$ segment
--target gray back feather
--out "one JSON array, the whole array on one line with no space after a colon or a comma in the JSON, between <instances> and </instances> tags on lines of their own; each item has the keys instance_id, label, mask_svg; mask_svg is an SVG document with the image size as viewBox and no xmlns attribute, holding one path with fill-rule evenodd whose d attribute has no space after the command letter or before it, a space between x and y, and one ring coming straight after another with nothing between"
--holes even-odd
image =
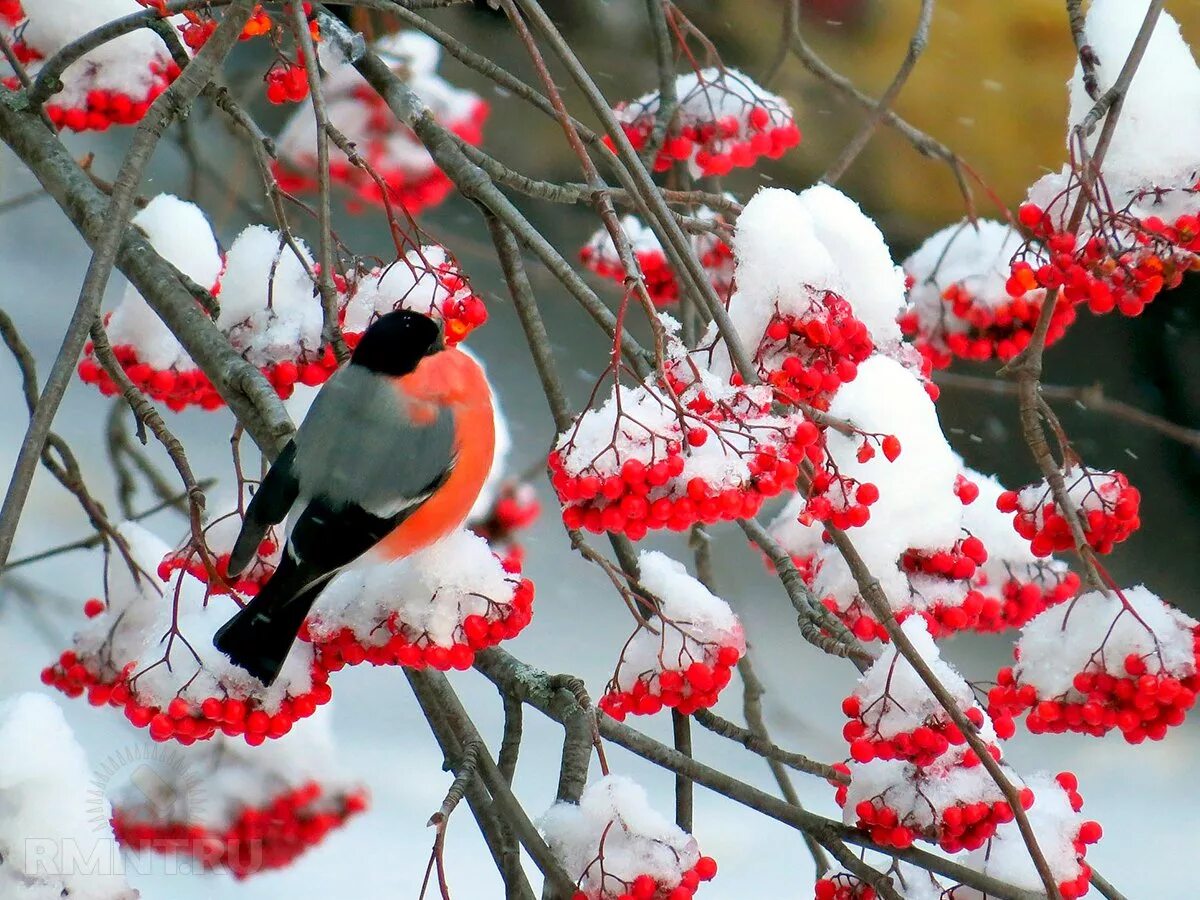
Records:
<instances>
[{"instance_id":1,"label":"gray back feather","mask_svg":"<svg viewBox=\"0 0 1200 900\"><path fill-rule=\"evenodd\" d=\"M293 469L299 482L301 497L320 497L334 507L354 504L378 515L390 515L423 497L427 489L444 475L454 462L454 426L452 413L444 408L428 426L411 422L388 378L351 364L336 372L323 387L295 436L296 452Z\"/></svg>"}]
</instances>

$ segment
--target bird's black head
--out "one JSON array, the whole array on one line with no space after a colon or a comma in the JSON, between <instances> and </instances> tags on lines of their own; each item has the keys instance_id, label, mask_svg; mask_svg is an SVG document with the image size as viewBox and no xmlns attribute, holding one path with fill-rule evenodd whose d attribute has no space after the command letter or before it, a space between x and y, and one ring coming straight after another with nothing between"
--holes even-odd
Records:
<instances>
[{"instance_id":1,"label":"bird's black head","mask_svg":"<svg viewBox=\"0 0 1200 900\"><path fill-rule=\"evenodd\" d=\"M444 344L440 326L430 317L415 311L405 309L388 313L375 320L364 332L351 357L350 365L360 366L374 373L390 376L402 376L414 371L423 358L443 350Z\"/></svg>"}]
</instances>

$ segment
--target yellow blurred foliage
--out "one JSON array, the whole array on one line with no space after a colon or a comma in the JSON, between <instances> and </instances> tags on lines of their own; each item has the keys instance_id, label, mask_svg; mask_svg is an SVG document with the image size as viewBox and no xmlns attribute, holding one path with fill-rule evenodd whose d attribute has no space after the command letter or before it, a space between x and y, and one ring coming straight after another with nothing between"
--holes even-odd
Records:
<instances>
[{"instance_id":1,"label":"yellow blurred foliage","mask_svg":"<svg viewBox=\"0 0 1200 900\"><path fill-rule=\"evenodd\" d=\"M936 5L927 48L902 92L895 109L912 123L959 153L1006 205L1016 205L1033 179L1064 162L1067 85L1076 59L1062 0L941 0ZM963 201L946 166L921 158L889 128L880 131L843 181L883 216L908 220L891 223L902 231L922 230L961 216ZM807 42L832 66L874 97L885 91L905 53L920 7L920 0L867 0L845 26L805 20ZM796 154L797 177L810 180L819 175L864 120L861 108L839 101L836 94L809 75L795 58L789 60L774 86L797 105L805 142ZM716 15L732 34L741 35L762 70L779 40L780 0L725 0ZM1200 1L1168 0L1167 7L1195 49L1200 41ZM992 215L996 205L977 189L979 214Z\"/></svg>"}]
</instances>

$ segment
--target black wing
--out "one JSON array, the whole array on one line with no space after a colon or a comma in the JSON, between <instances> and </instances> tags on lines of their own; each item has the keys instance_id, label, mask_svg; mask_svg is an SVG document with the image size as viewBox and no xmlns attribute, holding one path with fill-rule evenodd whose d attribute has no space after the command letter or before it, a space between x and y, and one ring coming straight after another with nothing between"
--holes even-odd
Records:
<instances>
[{"instance_id":1,"label":"black wing","mask_svg":"<svg viewBox=\"0 0 1200 900\"><path fill-rule=\"evenodd\" d=\"M299 491L299 482L294 473L293 466L296 451L295 442L290 440L271 467L248 505L242 527L231 553L228 568L229 575L237 575L247 566L271 526L282 522L298 497Z\"/></svg>"}]
</instances>

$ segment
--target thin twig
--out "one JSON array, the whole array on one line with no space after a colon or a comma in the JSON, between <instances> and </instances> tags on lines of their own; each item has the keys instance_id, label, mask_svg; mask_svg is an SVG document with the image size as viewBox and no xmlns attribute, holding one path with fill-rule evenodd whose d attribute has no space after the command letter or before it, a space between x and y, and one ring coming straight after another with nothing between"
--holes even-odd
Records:
<instances>
[{"instance_id":1,"label":"thin twig","mask_svg":"<svg viewBox=\"0 0 1200 900\"><path fill-rule=\"evenodd\" d=\"M832 165L828 167L821 180L831 185L835 184L848 169L866 146L899 95L926 46L934 7L934 0L922 0L916 28L910 40L906 54L894 78L858 131Z\"/></svg>"}]
</instances>

